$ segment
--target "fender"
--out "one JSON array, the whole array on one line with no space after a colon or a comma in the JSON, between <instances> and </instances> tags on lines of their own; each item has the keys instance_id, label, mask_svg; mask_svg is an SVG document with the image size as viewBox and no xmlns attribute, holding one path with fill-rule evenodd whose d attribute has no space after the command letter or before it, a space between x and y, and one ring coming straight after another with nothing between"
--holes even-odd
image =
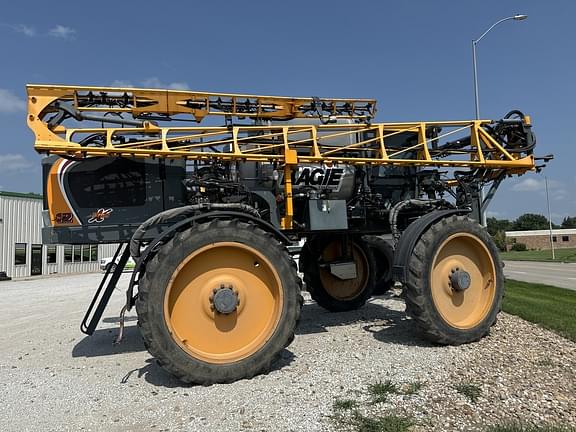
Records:
<instances>
[{"instance_id":1,"label":"fender","mask_svg":"<svg viewBox=\"0 0 576 432\"><path fill-rule=\"evenodd\" d=\"M408 261L417 242L423 233L432 225L438 221L446 217L457 214L462 215L471 213L471 209L449 209L436 211L426 214L409 225L400 238L395 250L394 259L394 263L392 271L393 280L403 283L407 281L407 273Z\"/></svg>"},{"instance_id":2,"label":"fender","mask_svg":"<svg viewBox=\"0 0 576 432\"><path fill-rule=\"evenodd\" d=\"M154 255L156 246L160 243L172 237L179 231L197 223L208 220L224 218L235 218L240 219L254 223L267 232L271 233L280 241L286 245L292 243L286 235L273 225L266 221L247 213L239 211L234 211L220 210L218 211L212 211L197 215L180 221L158 235L148 246L137 259L134 267L126 294L127 306L128 311L134 306L133 287L137 284L136 277L144 267L147 260Z\"/></svg>"}]
</instances>

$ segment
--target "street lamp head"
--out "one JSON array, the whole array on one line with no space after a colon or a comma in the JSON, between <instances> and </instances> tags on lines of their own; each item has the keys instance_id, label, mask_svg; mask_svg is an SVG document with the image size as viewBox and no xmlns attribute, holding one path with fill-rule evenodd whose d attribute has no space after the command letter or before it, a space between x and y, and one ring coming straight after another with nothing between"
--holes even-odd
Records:
<instances>
[{"instance_id":1,"label":"street lamp head","mask_svg":"<svg viewBox=\"0 0 576 432\"><path fill-rule=\"evenodd\" d=\"M527 19L528 17L527 15L519 14L518 14L513 17L514 20L521 21Z\"/></svg>"}]
</instances>

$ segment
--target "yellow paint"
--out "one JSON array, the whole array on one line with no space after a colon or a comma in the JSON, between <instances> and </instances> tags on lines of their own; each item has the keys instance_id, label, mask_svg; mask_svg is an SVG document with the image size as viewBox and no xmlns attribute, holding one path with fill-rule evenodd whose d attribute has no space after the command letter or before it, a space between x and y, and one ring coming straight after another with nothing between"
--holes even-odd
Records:
<instances>
[{"instance_id":1,"label":"yellow paint","mask_svg":"<svg viewBox=\"0 0 576 432\"><path fill-rule=\"evenodd\" d=\"M189 355L199 360L214 364L227 364L247 358L263 347L277 328L284 306L284 288L274 265L256 249L240 243L226 242L217 242L200 248L191 253L174 271L168 284L164 298L164 314L165 322L175 342ZM237 294L239 303L235 311L229 314L220 314L211 307L211 298L222 285L232 288Z\"/></svg>"},{"instance_id":2,"label":"yellow paint","mask_svg":"<svg viewBox=\"0 0 576 432\"><path fill-rule=\"evenodd\" d=\"M450 236L437 248L430 270L430 288L436 309L445 322L454 328L463 329L468 329L476 327L486 318L493 304L496 291L497 276L494 261L490 252L482 240L474 235L466 233L458 233ZM457 269L465 271L470 275L470 287L463 291L454 290L450 284L450 274Z\"/></svg>"}]
</instances>

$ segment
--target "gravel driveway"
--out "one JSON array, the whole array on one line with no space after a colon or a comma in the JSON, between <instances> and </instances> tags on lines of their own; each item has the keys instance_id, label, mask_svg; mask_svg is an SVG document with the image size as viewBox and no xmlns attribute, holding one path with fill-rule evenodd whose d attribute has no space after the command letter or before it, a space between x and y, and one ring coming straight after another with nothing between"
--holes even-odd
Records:
<instances>
[{"instance_id":1,"label":"gravel driveway","mask_svg":"<svg viewBox=\"0 0 576 432\"><path fill-rule=\"evenodd\" d=\"M6 431L181 431L304 431L347 430L346 414L337 415L333 405L336 400L351 399L366 417L391 414L411 416L416 424L412 431L458 431L481 430L488 424L515 419L535 424L553 423L576 424L576 344L513 316L502 314L490 337L475 344L458 347L435 347L418 337L405 315L403 302L392 294L373 300L360 311L330 315L310 301L305 304L296 338L269 374L231 384L206 387L183 385L159 368L144 348L136 327L134 313L128 319L125 340L119 347L111 344L117 332L116 316L124 299L123 291L116 291L102 323L93 337L85 337L77 328L101 275L91 274L0 283L1 298L0 309L0 423ZM372 384L387 380L403 388L419 383L420 389L413 394L391 394L385 402L372 404L366 390ZM461 383L479 390L477 401L473 402L455 388ZM128 275L123 275L120 286L126 287Z\"/></svg>"}]
</instances>

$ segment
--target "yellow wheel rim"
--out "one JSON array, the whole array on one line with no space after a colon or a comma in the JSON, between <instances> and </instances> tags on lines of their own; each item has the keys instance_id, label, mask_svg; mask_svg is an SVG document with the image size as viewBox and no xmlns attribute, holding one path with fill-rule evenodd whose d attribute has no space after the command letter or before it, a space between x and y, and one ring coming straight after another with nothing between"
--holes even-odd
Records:
<instances>
[{"instance_id":1,"label":"yellow wheel rim","mask_svg":"<svg viewBox=\"0 0 576 432\"><path fill-rule=\"evenodd\" d=\"M283 294L281 281L273 265L259 252L253 248L244 244L229 242L218 242L201 248L190 254L175 270L170 280L165 294L164 309L165 322L175 341L190 355L200 360L211 363L228 363L244 359L259 350L273 334L278 324L282 312ZM214 293L223 287L231 288L239 301L233 312L221 313L214 307Z\"/></svg>"},{"instance_id":2,"label":"yellow wheel rim","mask_svg":"<svg viewBox=\"0 0 576 432\"><path fill-rule=\"evenodd\" d=\"M359 296L364 290L368 282L369 276L368 260L363 250L355 243L351 242L348 247L351 247L352 257L356 265L357 277L354 279L342 280L331 274L328 268L320 268L320 279L323 287L330 296L338 300L351 300ZM326 246L322 253L322 258L324 262L334 261L340 259L342 255L342 241L333 241Z\"/></svg>"},{"instance_id":3,"label":"yellow wheel rim","mask_svg":"<svg viewBox=\"0 0 576 432\"><path fill-rule=\"evenodd\" d=\"M437 251L432 264L430 281L432 297L437 310L442 317L450 326L461 329L471 329L483 321L491 310L496 292L496 270L494 261L490 252L482 240L472 234L464 233L457 233L447 238L440 246ZM452 278L455 272L466 272L468 281L467 287L463 289Z\"/></svg>"}]
</instances>

